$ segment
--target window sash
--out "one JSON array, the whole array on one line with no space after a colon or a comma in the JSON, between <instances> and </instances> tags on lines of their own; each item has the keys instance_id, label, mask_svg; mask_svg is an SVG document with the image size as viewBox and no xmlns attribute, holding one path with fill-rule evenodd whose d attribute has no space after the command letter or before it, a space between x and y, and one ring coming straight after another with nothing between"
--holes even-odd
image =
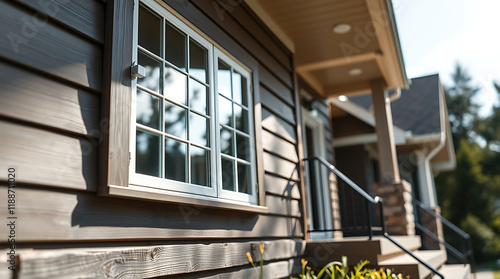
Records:
<instances>
[{"instance_id":1,"label":"window sash","mask_svg":"<svg viewBox=\"0 0 500 279\"><path fill-rule=\"evenodd\" d=\"M130 138L130 153L129 184L165 190L218 198L238 201L257 205L256 164L253 104L251 86L252 81L250 72L233 59L220 50L212 43L169 12L160 4L151 0L146 0L141 3L162 17L163 31L164 34L167 22L187 35L186 53L189 57L189 38L193 39L207 50L208 76L205 84L209 85L208 100L210 141L208 145L210 152L210 170L208 174L210 182L210 187L200 186L190 183L181 182L160 177L155 177L136 173L136 133L137 127L145 128L141 125L136 123L136 104L137 79L132 81L132 96ZM221 158L226 155L221 155L220 138L220 129L218 107L217 76L217 59L221 59L244 77L247 81L247 101L248 117L247 122L250 147L250 158L247 162L238 158L236 153L234 163L240 162L250 166L251 175L250 180L251 194L236 192L222 189L222 181ZM137 54L139 50L148 52L138 46L138 17L139 3L136 3L134 15L133 56L133 61L137 61ZM165 61L168 66L178 70L175 66L165 60L165 38L162 42L163 51L162 57L149 53L152 57L161 58L163 70L165 69ZM161 153L163 164L161 168L165 168L165 141L166 135L162 134L161 141L163 147ZM233 179L237 181L238 169L234 173ZM189 60L186 60L186 72L190 66ZM188 176L192 166L188 164ZM164 126L164 114L161 119ZM236 138L232 142L236 145ZM165 96L160 96L163 101ZM162 94L151 94L157 96ZM190 157L189 153L186 158Z\"/></svg>"}]
</instances>

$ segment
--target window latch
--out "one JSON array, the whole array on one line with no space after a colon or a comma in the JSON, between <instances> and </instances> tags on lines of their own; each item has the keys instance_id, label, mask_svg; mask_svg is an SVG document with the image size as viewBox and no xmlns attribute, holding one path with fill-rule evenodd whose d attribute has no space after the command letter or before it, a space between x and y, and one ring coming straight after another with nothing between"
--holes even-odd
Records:
<instances>
[{"instance_id":1,"label":"window latch","mask_svg":"<svg viewBox=\"0 0 500 279\"><path fill-rule=\"evenodd\" d=\"M144 78L146 75L146 71L144 67L138 64L136 63L138 62L134 62L131 67L131 73L132 79L139 78Z\"/></svg>"}]
</instances>

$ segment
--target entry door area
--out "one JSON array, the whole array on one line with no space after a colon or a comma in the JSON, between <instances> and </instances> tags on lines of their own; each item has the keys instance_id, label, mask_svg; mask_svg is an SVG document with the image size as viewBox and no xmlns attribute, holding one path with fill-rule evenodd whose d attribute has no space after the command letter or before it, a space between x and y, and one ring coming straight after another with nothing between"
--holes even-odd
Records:
<instances>
[{"instance_id":1,"label":"entry door area","mask_svg":"<svg viewBox=\"0 0 500 279\"><path fill-rule=\"evenodd\" d=\"M306 188L308 219L308 223L311 239L323 239L332 237L332 232L324 231L332 229L332 219L330 193L328 179L328 174L326 168L321 166L318 161L310 160L305 162L305 175L304 180ZM323 123L307 110L303 109L303 128L304 158L317 157L325 158L325 143L323 129Z\"/></svg>"}]
</instances>

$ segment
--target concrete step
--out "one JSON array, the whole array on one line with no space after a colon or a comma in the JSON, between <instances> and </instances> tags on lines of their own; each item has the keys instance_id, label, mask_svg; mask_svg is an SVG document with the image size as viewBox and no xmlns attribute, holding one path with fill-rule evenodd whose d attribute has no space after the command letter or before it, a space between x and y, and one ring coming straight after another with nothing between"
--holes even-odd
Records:
<instances>
[{"instance_id":1,"label":"concrete step","mask_svg":"<svg viewBox=\"0 0 500 279\"><path fill-rule=\"evenodd\" d=\"M445 279L469 279L471 275L470 270L470 265L456 264L452 264L454 265L444 265L440 268L439 272L444 275ZM440 277L434 275L433 279L440 279Z\"/></svg>"},{"instance_id":2,"label":"concrete step","mask_svg":"<svg viewBox=\"0 0 500 279\"><path fill-rule=\"evenodd\" d=\"M380 260L386 260L401 255L405 252L382 236L378 236L369 241L367 237L348 237L340 239L318 240L313 240L308 242L306 248L305 255L310 256L305 259L317 261L319 265L327 263L334 260L340 260L342 256L347 256L350 265L354 265L362 261L368 260L371 266L377 266ZM394 239L404 247L414 252L421 247L420 236L395 236Z\"/></svg>"},{"instance_id":3,"label":"concrete step","mask_svg":"<svg viewBox=\"0 0 500 279\"><path fill-rule=\"evenodd\" d=\"M422 279L431 277L431 271L421 264L416 260L406 253L401 255L380 261L378 264L379 267L388 268L394 269L395 272L400 273L404 275L409 275L413 279ZM434 268L439 269L443 265L446 260L446 252L442 250L428 250L426 251L414 251L413 254Z\"/></svg>"}]
</instances>

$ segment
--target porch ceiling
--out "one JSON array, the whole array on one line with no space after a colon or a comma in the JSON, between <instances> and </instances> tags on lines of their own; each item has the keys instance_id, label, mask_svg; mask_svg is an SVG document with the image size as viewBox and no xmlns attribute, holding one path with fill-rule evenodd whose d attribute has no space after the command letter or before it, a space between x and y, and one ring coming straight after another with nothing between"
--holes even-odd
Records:
<instances>
[{"instance_id":1,"label":"porch ceiling","mask_svg":"<svg viewBox=\"0 0 500 279\"><path fill-rule=\"evenodd\" d=\"M405 73L392 9L392 5L390 0L289 0L256 0L260 6L293 44L297 72L312 86L325 97L370 92L370 80L383 78L388 88L407 87L408 82ZM340 23L346 23L351 26L351 30L344 34L337 34L333 32L333 27ZM349 71L357 67L362 72L357 75L350 75Z\"/></svg>"}]
</instances>

